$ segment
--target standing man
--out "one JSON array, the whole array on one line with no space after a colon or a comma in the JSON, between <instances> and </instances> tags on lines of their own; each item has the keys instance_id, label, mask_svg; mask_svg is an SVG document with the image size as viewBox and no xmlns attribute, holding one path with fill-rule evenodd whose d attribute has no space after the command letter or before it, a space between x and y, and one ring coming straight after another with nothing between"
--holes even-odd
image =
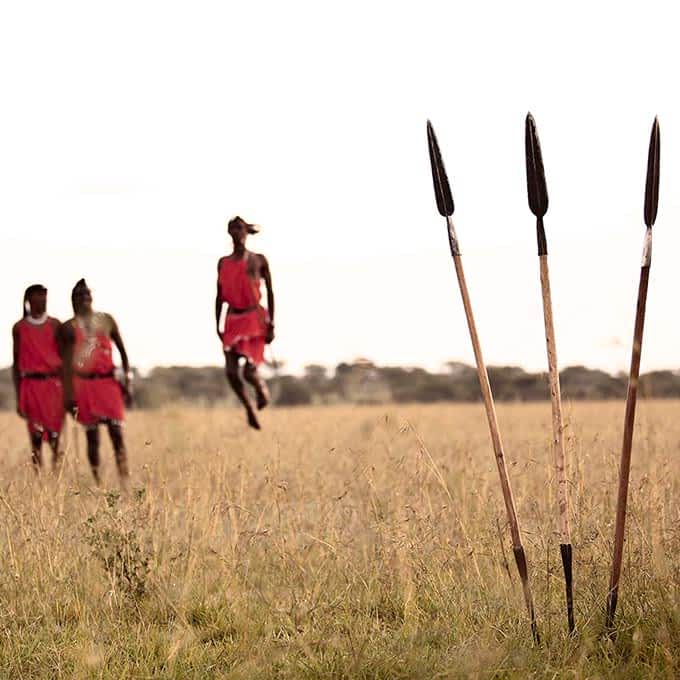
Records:
<instances>
[{"instance_id":1,"label":"standing man","mask_svg":"<svg viewBox=\"0 0 680 680\"><path fill-rule=\"evenodd\" d=\"M269 264L264 256L246 250L247 235L258 233L259 228L237 216L228 222L228 231L233 243L233 252L218 261L217 295L215 305L216 328L225 354L226 376L234 392L245 407L248 424L255 429L261 429L255 409L248 396L239 369L239 363L244 360L243 379L255 389L257 410L262 409L269 403L269 393L265 383L256 369L264 361L264 346L274 340L274 297ZM267 309L260 305L262 279L265 284L267 295ZM223 331L220 330L220 319L225 301L228 305Z\"/></svg>"},{"instance_id":2,"label":"standing man","mask_svg":"<svg viewBox=\"0 0 680 680\"><path fill-rule=\"evenodd\" d=\"M126 451L123 436L124 402L123 395L129 395L130 372L128 358L117 324L111 315L93 310L91 292L84 279L79 279L72 291L72 301L74 317L62 325L61 340L64 369L64 386L65 406L86 429L88 459L96 482L100 484L99 424L106 424L114 450L120 480L125 484L129 475ZM123 387L114 377L114 366L112 352L112 341L118 349L124 372Z\"/></svg>"},{"instance_id":3,"label":"standing man","mask_svg":"<svg viewBox=\"0 0 680 680\"><path fill-rule=\"evenodd\" d=\"M54 472L58 470L62 457L59 447L59 439L64 420L62 378L62 362L59 354L57 340L60 322L47 314L47 289L38 283L28 287L24 294L21 319L13 327L13 365L12 370L18 414L27 421L34 469L38 473L42 465L42 441L47 440L52 451L52 464Z\"/></svg>"}]
</instances>

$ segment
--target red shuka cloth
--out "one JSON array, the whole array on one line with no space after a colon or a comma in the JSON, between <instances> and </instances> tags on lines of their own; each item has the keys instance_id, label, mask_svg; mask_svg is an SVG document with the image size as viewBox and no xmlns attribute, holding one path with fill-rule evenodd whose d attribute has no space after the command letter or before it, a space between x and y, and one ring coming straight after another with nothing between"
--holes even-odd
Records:
<instances>
[{"instance_id":1,"label":"red shuka cloth","mask_svg":"<svg viewBox=\"0 0 680 680\"><path fill-rule=\"evenodd\" d=\"M224 351L232 351L246 357L251 363L258 365L263 362L267 324L269 320L268 312L259 305L261 297L260 278L251 278L247 271L248 257L238 260L223 258L220 263L218 278L221 300L230 306L239 309L256 308L248 312L237 314L227 314L223 336Z\"/></svg>"},{"instance_id":2,"label":"red shuka cloth","mask_svg":"<svg viewBox=\"0 0 680 680\"><path fill-rule=\"evenodd\" d=\"M91 320L91 329L86 329L82 321L77 318L73 320L75 339L73 362L73 383L75 400L77 405L77 419L81 424L88 426L111 421L122 422L124 415L124 404L120 384L112 376L114 368L112 353L112 348L106 316L102 314L94 314ZM105 376L93 378L79 377L78 373Z\"/></svg>"},{"instance_id":3,"label":"red shuka cloth","mask_svg":"<svg viewBox=\"0 0 680 680\"><path fill-rule=\"evenodd\" d=\"M30 432L41 432L45 438L51 433L59 433L62 429L64 417L62 381L57 375L42 379L22 377L19 384L19 409L26 419ZM30 373L47 374L60 373L62 363L59 355L53 322L49 319L37 326L24 319L18 323L19 344L18 368L21 374Z\"/></svg>"}]
</instances>

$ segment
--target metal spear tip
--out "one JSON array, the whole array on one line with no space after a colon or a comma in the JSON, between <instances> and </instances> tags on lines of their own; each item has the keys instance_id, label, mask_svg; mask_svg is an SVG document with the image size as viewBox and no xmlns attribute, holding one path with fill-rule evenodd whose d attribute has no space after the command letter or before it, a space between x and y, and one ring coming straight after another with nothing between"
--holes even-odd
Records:
<instances>
[{"instance_id":1,"label":"metal spear tip","mask_svg":"<svg viewBox=\"0 0 680 680\"><path fill-rule=\"evenodd\" d=\"M528 112L525 123L525 148L527 187L529 206L532 212L537 218L541 218L546 214L548 207L548 196L541 150L535 122L532 115Z\"/></svg>"},{"instance_id":2,"label":"metal spear tip","mask_svg":"<svg viewBox=\"0 0 680 680\"><path fill-rule=\"evenodd\" d=\"M658 117L655 117L651 132L648 155L645 197L644 216L645 224L650 229L655 222L657 214L659 191L659 182L660 176L659 172L660 154L660 131Z\"/></svg>"},{"instance_id":3,"label":"metal spear tip","mask_svg":"<svg viewBox=\"0 0 680 680\"><path fill-rule=\"evenodd\" d=\"M454 209L454 204L448 179L436 136L434 130L430 121L428 119L427 124L428 146L436 201L437 207L440 214L445 217L453 215Z\"/></svg>"}]
</instances>

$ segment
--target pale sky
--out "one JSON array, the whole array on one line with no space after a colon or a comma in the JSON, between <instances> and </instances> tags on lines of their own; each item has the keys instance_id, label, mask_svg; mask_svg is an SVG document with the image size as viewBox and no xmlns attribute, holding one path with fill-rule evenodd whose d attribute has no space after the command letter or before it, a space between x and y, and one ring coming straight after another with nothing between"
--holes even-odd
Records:
<instances>
[{"instance_id":1,"label":"pale sky","mask_svg":"<svg viewBox=\"0 0 680 680\"><path fill-rule=\"evenodd\" d=\"M677 320L680 235L680 97L677 85L677 18L672 4L607 2L324 3L320 2L22 2L0 4L0 228L2 232L0 329L0 366L11 363L11 325L19 316L22 290L33 281L48 285L50 313L68 319L72 284L83 275L93 289L95 306L117 317L133 364L146 369L154 365L222 363L213 321L216 260L229 249L224 220L237 213L264 226L248 245L270 260L277 299L275 356L296 371L308 363L334 364L362 355L382 364L421 365L435 370L447 359L474 363L442 220L435 209L424 125L430 117L437 132L451 182L466 273L487 363L546 370L534 221L527 204L524 163L524 116L531 109L541 137L550 201L546 222L560 366L582 364L614 372L628 369L643 234L643 202L647 147L654 114L661 124L661 185L641 370L680 367L680 325Z\"/></svg>"}]
</instances>

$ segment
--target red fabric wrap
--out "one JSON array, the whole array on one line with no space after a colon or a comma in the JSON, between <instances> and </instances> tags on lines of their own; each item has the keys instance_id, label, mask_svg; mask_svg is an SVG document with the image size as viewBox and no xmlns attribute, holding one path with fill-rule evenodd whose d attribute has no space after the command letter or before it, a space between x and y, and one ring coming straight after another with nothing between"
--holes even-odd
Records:
<instances>
[{"instance_id":1,"label":"red fabric wrap","mask_svg":"<svg viewBox=\"0 0 680 680\"><path fill-rule=\"evenodd\" d=\"M77 407L77 421L86 426L95 425L99 423L113 421L122 422L124 418L124 406L120 384L113 378L84 379L74 376L74 390Z\"/></svg>"},{"instance_id":2,"label":"red fabric wrap","mask_svg":"<svg viewBox=\"0 0 680 680\"><path fill-rule=\"evenodd\" d=\"M33 433L41 432L44 438L48 437L50 433L60 433L63 426L64 416L62 381L58 378L51 378L40 380L29 378L21 379L19 390L19 405L21 412L26 419L29 431Z\"/></svg>"},{"instance_id":3,"label":"red fabric wrap","mask_svg":"<svg viewBox=\"0 0 680 680\"><path fill-rule=\"evenodd\" d=\"M75 400L77 405L77 420L85 426L94 425L101 422L116 421L121 422L124 418L124 405L121 387L113 377L82 378L77 373L103 376L112 373L114 367L112 355L112 345L103 315L95 315L88 330L78 318L73 321L75 340L73 366L74 374L73 383Z\"/></svg>"},{"instance_id":4,"label":"red fabric wrap","mask_svg":"<svg viewBox=\"0 0 680 680\"><path fill-rule=\"evenodd\" d=\"M64 419L62 382L59 376L41 379L22 377L19 386L19 409L26 419L29 431L33 433L41 432L45 438L50 433L60 433ZM61 372L61 361L58 351L53 322L49 319L39 325L32 324L25 319L18 323L19 343L19 351L18 366L20 373L49 374Z\"/></svg>"},{"instance_id":5,"label":"red fabric wrap","mask_svg":"<svg viewBox=\"0 0 680 680\"><path fill-rule=\"evenodd\" d=\"M221 300L236 309L247 309L251 307L256 308L240 314L228 313L225 322L223 337L224 350L235 352L245 357L256 366L263 362L267 324L269 320L268 312L259 305L261 299L260 278L250 278L247 267L248 257L238 260L223 258L220 264L218 279Z\"/></svg>"}]
</instances>

